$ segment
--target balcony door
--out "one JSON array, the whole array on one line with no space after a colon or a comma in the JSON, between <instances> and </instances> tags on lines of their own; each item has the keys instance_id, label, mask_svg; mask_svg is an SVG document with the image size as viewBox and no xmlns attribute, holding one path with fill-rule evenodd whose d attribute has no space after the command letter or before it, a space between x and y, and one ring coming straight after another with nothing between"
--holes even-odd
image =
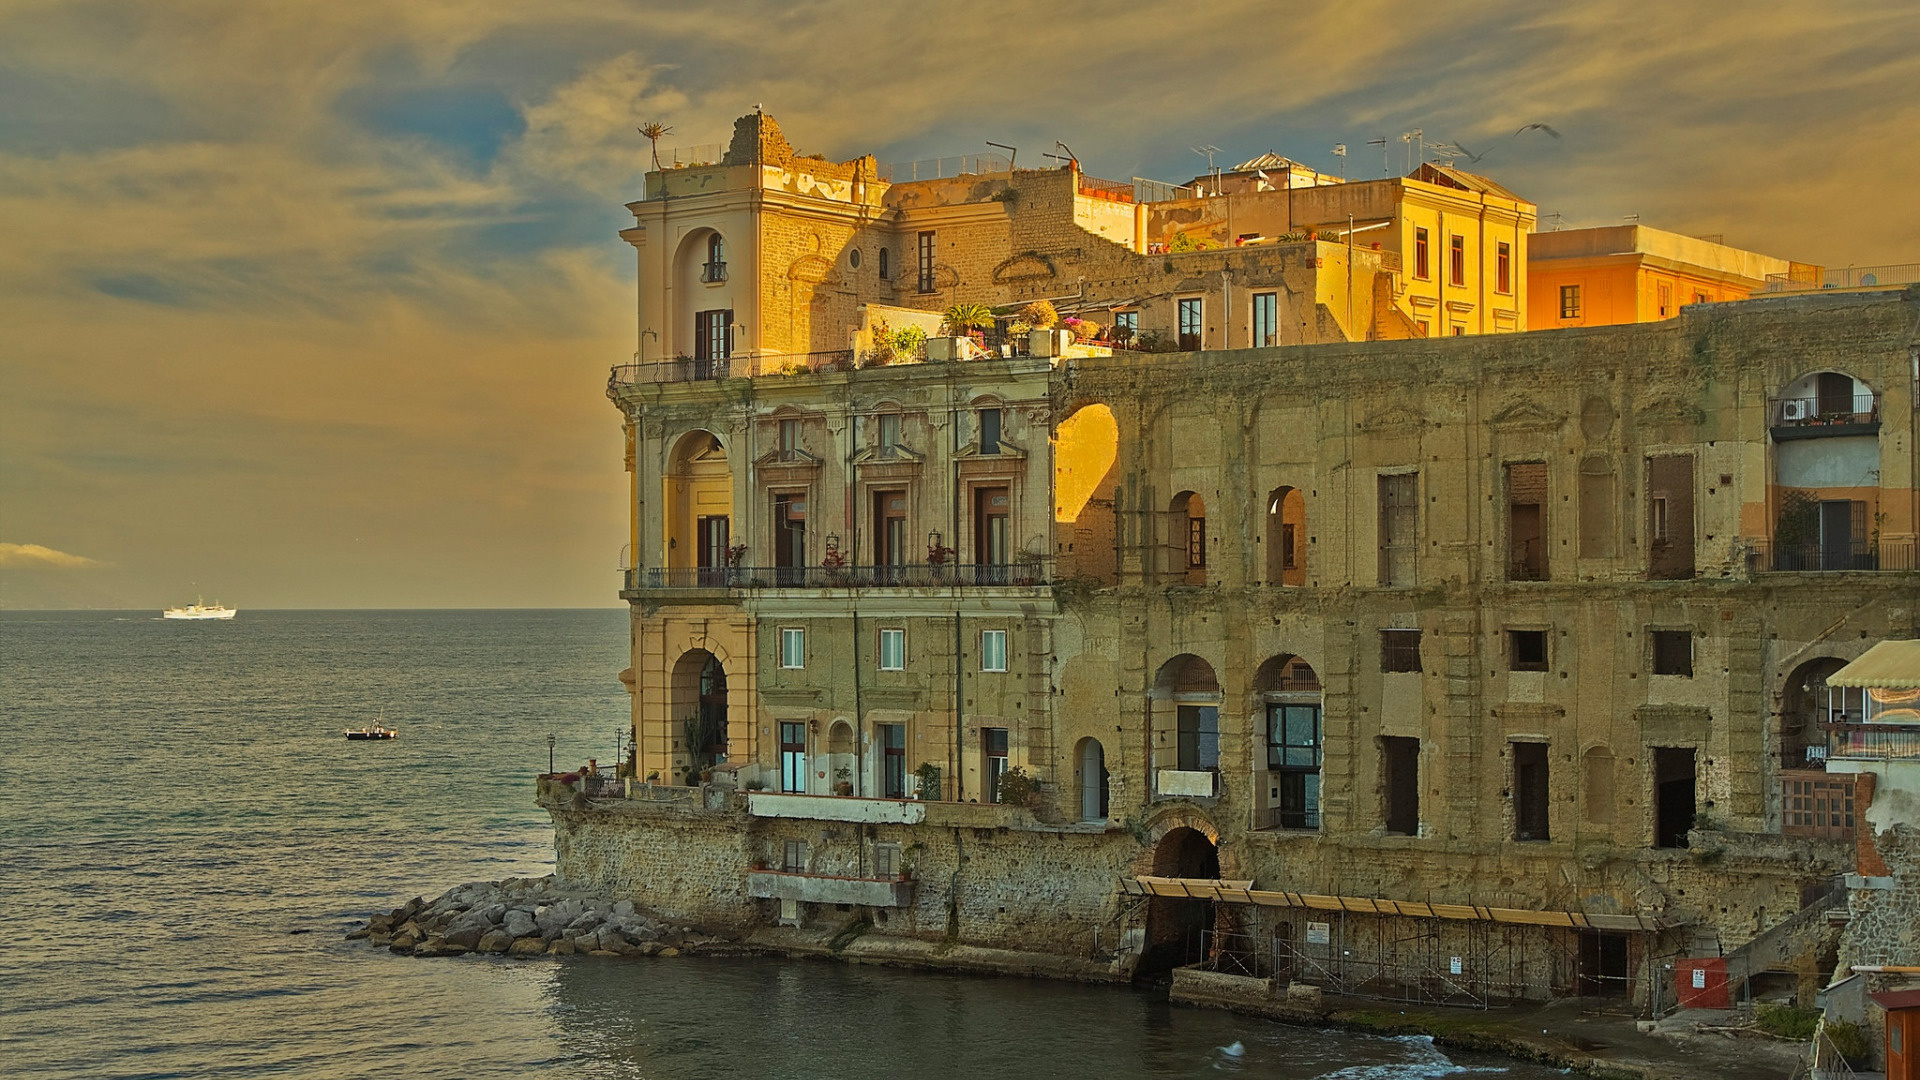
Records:
<instances>
[{"instance_id":1,"label":"balcony door","mask_svg":"<svg viewBox=\"0 0 1920 1080\"><path fill-rule=\"evenodd\" d=\"M906 516L907 499L905 490L877 491L873 497L874 564L878 570L876 575L882 582L896 582L901 578L900 569L908 563Z\"/></svg>"},{"instance_id":2,"label":"balcony door","mask_svg":"<svg viewBox=\"0 0 1920 1080\"><path fill-rule=\"evenodd\" d=\"M777 584L785 586L803 584L806 564L806 535L807 497L800 493L777 493L773 496L774 548L774 564Z\"/></svg>"},{"instance_id":3,"label":"balcony door","mask_svg":"<svg viewBox=\"0 0 1920 1080\"><path fill-rule=\"evenodd\" d=\"M1846 500L1824 500L1819 503L1821 568L1825 570L1855 569L1855 507L1865 505Z\"/></svg>"},{"instance_id":4,"label":"balcony door","mask_svg":"<svg viewBox=\"0 0 1920 1080\"><path fill-rule=\"evenodd\" d=\"M704 515L697 518L697 576L700 585L712 585L723 584L729 541L729 517L725 515Z\"/></svg>"},{"instance_id":5,"label":"balcony door","mask_svg":"<svg viewBox=\"0 0 1920 1080\"><path fill-rule=\"evenodd\" d=\"M1010 562L1009 489L1005 487L982 487L974 490L975 551L974 558L982 584L1006 582L1006 566Z\"/></svg>"},{"instance_id":6,"label":"balcony door","mask_svg":"<svg viewBox=\"0 0 1920 1080\"><path fill-rule=\"evenodd\" d=\"M781 722L780 726L781 791L799 793L805 791L807 775L805 746L806 724L801 722Z\"/></svg>"},{"instance_id":7,"label":"balcony door","mask_svg":"<svg viewBox=\"0 0 1920 1080\"><path fill-rule=\"evenodd\" d=\"M906 769L905 724L882 724L877 726L882 752L882 794L889 798L904 798L906 794Z\"/></svg>"},{"instance_id":8,"label":"balcony door","mask_svg":"<svg viewBox=\"0 0 1920 1080\"><path fill-rule=\"evenodd\" d=\"M725 362L732 352L732 309L714 309L694 313L694 365L693 378L699 380L724 377L726 368Z\"/></svg>"}]
</instances>

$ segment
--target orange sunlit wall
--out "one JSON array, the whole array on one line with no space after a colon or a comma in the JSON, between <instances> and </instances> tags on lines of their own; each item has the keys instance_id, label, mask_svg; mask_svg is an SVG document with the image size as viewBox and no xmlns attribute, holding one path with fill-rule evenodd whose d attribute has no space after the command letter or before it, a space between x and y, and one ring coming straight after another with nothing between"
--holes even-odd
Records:
<instances>
[{"instance_id":1,"label":"orange sunlit wall","mask_svg":"<svg viewBox=\"0 0 1920 1080\"><path fill-rule=\"evenodd\" d=\"M1676 316L1681 306L1701 302L1717 302L1748 299L1749 289L1675 272L1650 268L1636 261L1609 264L1555 265L1560 259L1546 265L1535 264L1529 268L1529 328L1535 330L1561 327L1612 325L1655 321ZM1578 288L1577 314L1567 315L1563 308L1563 286Z\"/></svg>"}]
</instances>

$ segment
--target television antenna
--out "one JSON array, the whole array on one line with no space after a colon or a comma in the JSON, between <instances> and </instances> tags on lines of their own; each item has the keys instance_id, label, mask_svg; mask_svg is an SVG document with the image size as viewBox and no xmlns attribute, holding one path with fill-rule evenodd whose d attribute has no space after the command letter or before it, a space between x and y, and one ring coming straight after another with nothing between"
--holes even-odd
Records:
<instances>
[{"instance_id":1,"label":"television antenna","mask_svg":"<svg viewBox=\"0 0 1920 1080\"><path fill-rule=\"evenodd\" d=\"M1009 154L1009 168L1010 172L1014 168L1014 164L1017 159L1017 148L1009 145L997 143L990 140L986 140L985 144L991 147L1008 150Z\"/></svg>"},{"instance_id":2,"label":"television antenna","mask_svg":"<svg viewBox=\"0 0 1920 1080\"><path fill-rule=\"evenodd\" d=\"M1421 162L1425 165L1425 147L1423 130L1416 128L1401 135L1399 140L1408 145L1411 152L1417 144ZM1407 171L1412 171L1409 163Z\"/></svg>"},{"instance_id":3,"label":"television antenna","mask_svg":"<svg viewBox=\"0 0 1920 1080\"><path fill-rule=\"evenodd\" d=\"M1344 160L1347 155L1347 146L1343 143L1337 143L1333 148L1332 153L1335 157L1340 159L1339 165L1341 178L1345 180L1345 162Z\"/></svg>"},{"instance_id":4,"label":"television antenna","mask_svg":"<svg viewBox=\"0 0 1920 1080\"><path fill-rule=\"evenodd\" d=\"M1369 146L1378 146L1382 148L1383 158L1383 177L1390 174L1390 168L1388 156L1389 139L1383 135L1367 141Z\"/></svg>"},{"instance_id":5,"label":"television antenna","mask_svg":"<svg viewBox=\"0 0 1920 1080\"><path fill-rule=\"evenodd\" d=\"M1219 192L1218 172L1214 164L1214 155L1223 152L1219 147L1211 144L1203 144L1199 146L1190 148L1192 152L1206 157L1207 161L1208 175L1213 178L1213 194L1218 196Z\"/></svg>"}]
</instances>

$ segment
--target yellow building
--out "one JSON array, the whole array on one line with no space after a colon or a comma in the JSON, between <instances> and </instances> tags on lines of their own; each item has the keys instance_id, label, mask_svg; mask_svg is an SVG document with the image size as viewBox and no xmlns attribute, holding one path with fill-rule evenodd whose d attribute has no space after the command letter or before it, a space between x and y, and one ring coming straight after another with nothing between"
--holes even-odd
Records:
<instances>
[{"instance_id":1,"label":"yellow building","mask_svg":"<svg viewBox=\"0 0 1920 1080\"><path fill-rule=\"evenodd\" d=\"M1627 225L1538 233L1531 237L1527 264L1530 327L1537 329L1649 322L1675 317L1683 305L1748 299L1772 278L1778 279L1816 268L1642 225Z\"/></svg>"}]
</instances>

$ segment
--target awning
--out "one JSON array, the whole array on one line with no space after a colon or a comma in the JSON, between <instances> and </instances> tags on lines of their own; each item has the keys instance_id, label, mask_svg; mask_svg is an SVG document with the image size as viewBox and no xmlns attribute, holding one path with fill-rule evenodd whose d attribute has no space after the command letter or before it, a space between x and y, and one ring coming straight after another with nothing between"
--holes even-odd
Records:
<instances>
[{"instance_id":1,"label":"awning","mask_svg":"<svg viewBox=\"0 0 1920 1080\"><path fill-rule=\"evenodd\" d=\"M1654 915L1610 914L1501 908L1475 905L1436 903L1251 889L1252 881L1161 877L1144 875L1120 881L1125 894L1214 900L1222 902L1370 914L1488 921L1508 924L1623 931L1650 931L1676 924Z\"/></svg>"},{"instance_id":2,"label":"awning","mask_svg":"<svg viewBox=\"0 0 1920 1080\"><path fill-rule=\"evenodd\" d=\"M1880 641L1864 654L1826 678L1828 686L1904 689L1920 688L1920 640Z\"/></svg>"}]
</instances>

